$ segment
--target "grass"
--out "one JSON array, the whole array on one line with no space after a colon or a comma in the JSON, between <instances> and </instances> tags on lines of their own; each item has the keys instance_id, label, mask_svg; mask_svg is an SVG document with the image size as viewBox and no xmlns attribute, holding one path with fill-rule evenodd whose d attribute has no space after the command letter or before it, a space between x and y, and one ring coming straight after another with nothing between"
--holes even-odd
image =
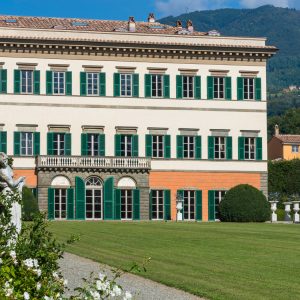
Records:
<instances>
[{"instance_id":1,"label":"grass","mask_svg":"<svg viewBox=\"0 0 300 300\"><path fill-rule=\"evenodd\" d=\"M80 241L68 247L67 251L103 263L116 267L127 268L135 261L141 263L144 258L151 257L152 261L143 276L151 279L186 291L210 299L300 299L300 283L299 279L300 261L300 226L296 225L276 224L244 224L222 223L178 223L134 222L130 223L106 222L52 222L50 228L62 242L67 239L73 234L81 234Z\"/></svg>"}]
</instances>

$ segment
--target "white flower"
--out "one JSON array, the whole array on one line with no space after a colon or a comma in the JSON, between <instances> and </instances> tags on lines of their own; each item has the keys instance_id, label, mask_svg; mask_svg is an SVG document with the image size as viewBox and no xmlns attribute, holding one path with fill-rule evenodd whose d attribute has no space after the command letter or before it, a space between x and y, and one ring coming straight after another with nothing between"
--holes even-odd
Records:
<instances>
[{"instance_id":1,"label":"white flower","mask_svg":"<svg viewBox=\"0 0 300 300\"><path fill-rule=\"evenodd\" d=\"M124 300L131 300L132 298L132 296L130 292L126 291L125 294L125 295L123 299Z\"/></svg>"},{"instance_id":2,"label":"white flower","mask_svg":"<svg viewBox=\"0 0 300 300\"><path fill-rule=\"evenodd\" d=\"M106 276L104 274L100 273L99 274L99 278L102 282L104 280Z\"/></svg>"},{"instance_id":3,"label":"white flower","mask_svg":"<svg viewBox=\"0 0 300 300\"><path fill-rule=\"evenodd\" d=\"M106 289L106 287L104 283L102 281L98 280L96 282L96 287L98 291L101 291Z\"/></svg>"},{"instance_id":4,"label":"white flower","mask_svg":"<svg viewBox=\"0 0 300 300\"><path fill-rule=\"evenodd\" d=\"M35 271L38 277L40 277L42 272L41 269L36 269Z\"/></svg>"},{"instance_id":5,"label":"white flower","mask_svg":"<svg viewBox=\"0 0 300 300\"><path fill-rule=\"evenodd\" d=\"M4 286L6 289L10 287L10 285L8 281L6 281Z\"/></svg>"},{"instance_id":6,"label":"white flower","mask_svg":"<svg viewBox=\"0 0 300 300\"><path fill-rule=\"evenodd\" d=\"M65 286L69 285L68 284L68 280L66 279L64 279L63 284Z\"/></svg>"},{"instance_id":7,"label":"white flower","mask_svg":"<svg viewBox=\"0 0 300 300\"><path fill-rule=\"evenodd\" d=\"M39 266L38 261L37 259L33 259L32 262L33 262L33 266L36 268L40 267Z\"/></svg>"},{"instance_id":8,"label":"white flower","mask_svg":"<svg viewBox=\"0 0 300 300\"><path fill-rule=\"evenodd\" d=\"M10 288L5 291L5 295L8 297L12 295L13 291L13 290L14 289Z\"/></svg>"},{"instance_id":9,"label":"white flower","mask_svg":"<svg viewBox=\"0 0 300 300\"><path fill-rule=\"evenodd\" d=\"M23 262L27 268L31 269L32 267L33 269L34 263L33 265L33 260L30 258L23 261Z\"/></svg>"},{"instance_id":10,"label":"white flower","mask_svg":"<svg viewBox=\"0 0 300 300\"><path fill-rule=\"evenodd\" d=\"M15 251L11 250L10 253L11 258L12 258L15 265L17 264L16 253Z\"/></svg>"},{"instance_id":11,"label":"white flower","mask_svg":"<svg viewBox=\"0 0 300 300\"><path fill-rule=\"evenodd\" d=\"M30 294L29 296L28 292L24 292L24 294L23 295L25 300L29 300L30 298Z\"/></svg>"},{"instance_id":12,"label":"white flower","mask_svg":"<svg viewBox=\"0 0 300 300\"><path fill-rule=\"evenodd\" d=\"M0 257L0 263L1 265L3 261Z\"/></svg>"},{"instance_id":13,"label":"white flower","mask_svg":"<svg viewBox=\"0 0 300 300\"><path fill-rule=\"evenodd\" d=\"M96 291L94 292L92 291L90 292L92 297L96 300L100 300L100 294Z\"/></svg>"},{"instance_id":14,"label":"white flower","mask_svg":"<svg viewBox=\"0 0 300 300\"><path fill-rule=\"evenodd\" d=\"M55 279L58 279L59 277L57 273L58 272L53 272L53 274L52 274Z\"/></svg>"},{"instance_id":15,"label":"white flower","mask_svg":"<svg viewBox=\"0 0 300 300\"><path fill-rule=\"evenodd\" d=\"M119 297L122 293L122 291L120 287L116 285L115 284L110 294L112 297Z\"/></svg>"},{"instance_id":16,"label":"white flower","mask_svg":"<svg viewBox=\"0 0 300 300\"><path fill-rule=\"evenodd\" d=\"M41 288L41 283L39 281L36 286L38 292Z\"/></svg>"}]
</instances>

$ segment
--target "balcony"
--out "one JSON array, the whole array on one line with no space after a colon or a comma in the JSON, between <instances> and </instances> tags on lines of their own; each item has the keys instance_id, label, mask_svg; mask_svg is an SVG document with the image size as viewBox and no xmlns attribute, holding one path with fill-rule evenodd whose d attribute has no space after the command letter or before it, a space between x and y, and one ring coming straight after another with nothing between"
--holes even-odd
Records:
<instances>
[{"instance_id":1,"label":"balcony","mask_svg":"<svg viewBox=\"0 0 300 300\"><path fill-rule=\"evenodd\" d=\"M147 158L120 157L100 157L78 156L37 156L37 166L38 170L44 170L48 169L53 170L77 170L75 169L108 170L145 171L151 169L151 160Z\"/></svg>"}]
</instances>

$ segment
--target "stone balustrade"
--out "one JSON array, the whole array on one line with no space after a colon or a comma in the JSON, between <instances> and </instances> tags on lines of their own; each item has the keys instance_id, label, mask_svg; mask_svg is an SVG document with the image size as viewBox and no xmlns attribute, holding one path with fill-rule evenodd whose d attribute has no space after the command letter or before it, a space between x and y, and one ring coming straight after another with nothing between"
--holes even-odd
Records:
<instances>
[{"instance_id":1,"label":"stone balustrade","mask_svg":"<svg viewBox=\"0 0 300 300\"><path fill-rule=\"evenodd\" d=\"M100 157L78 156L39 156L37 159L37 166L40 170L40 168L85 168L108 169L137 169L135 170L151 169L151 160L147 158L125 157Z\"/></svg>"}]
</instances>

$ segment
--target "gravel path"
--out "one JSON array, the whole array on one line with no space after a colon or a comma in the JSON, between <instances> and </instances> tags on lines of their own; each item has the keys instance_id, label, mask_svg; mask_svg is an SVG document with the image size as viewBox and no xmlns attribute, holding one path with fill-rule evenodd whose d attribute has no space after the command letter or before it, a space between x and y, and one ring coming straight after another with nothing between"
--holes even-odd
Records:
<instances>
[{"instance_id":1,"label":"gravel path","mask_svg":"<svg viewBox=\"0 0 300 300\"><path fill-rule=\"evenodd\" d=\"M177 289L169 287L138 276L126 273L117 282L126 290L130 291L134 295L136 300L166 300L170 299L175 300L200 300L200 298ZM82 284L81 278L88 278L91 272L95 272L96 275L100 272L110 276L111 272L109 266L102 265L91 260L67 253L65 253L64 258L60 262L61 269L64 276L68 281L68 287L72 290Z\"/></svg>"}]
</instances>

